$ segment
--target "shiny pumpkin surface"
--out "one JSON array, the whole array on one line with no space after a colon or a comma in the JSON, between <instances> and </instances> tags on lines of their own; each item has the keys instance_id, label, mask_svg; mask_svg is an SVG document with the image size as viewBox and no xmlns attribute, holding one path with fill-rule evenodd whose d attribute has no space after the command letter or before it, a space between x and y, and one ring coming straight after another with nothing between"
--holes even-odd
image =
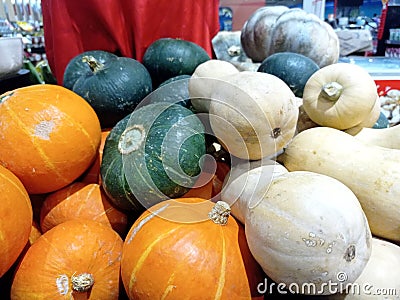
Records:
<instances>
[{"instance_id":1,"label":"shiny pumpkin surface","mask_svg":"<svg viewBox=\"0 0 400 300\"><path fill-rule=\"evenodd\" d=\"M28 195L24 187L17 177L4 167L0 166L0 193L1 193L0 210L0 277L4 275L11 266L17 259L28 241L32 225L33 213L31 203Z\"/></svg>"},{"instance_id":2,"label":"shiny pumpkin surface","mask_svg":"<svg viewBox=\"0 0 400 300\"><path fill-rule=\"evenodd\" d=\"M76 182L64 188L49 194L45 199L41 208L40 223L42 231L45 232L57 225L68 220L80 218L85 219L89 219L97 221L111 227L121 234L125 233L127 226L127 218L126 214L112 206L108 198L103 191L99 184L88 184L80 182Z\"/></svg>"},{"instance_id":3,"label":"shiny pumpkin surface","mask_svg":"<svg viewBox=\"0 0 400 300\"><path fill-rule=\"evenodd\" d=\"M197 198L182 198L174 200L167 200L156 205L142 214L133 225L124 242L123 253L121 263L121 275L124 286L130 299L247 299L256 296L256 285L263 280L262 272L249 252L246 242L243 227L238 224L233 217L229 217L226 225L216 224L207 217L214 204L210 201Z\"/></svg>"},{"instance_id":4,"label":"shiny pumpkin surface","mask_svg":"<svg viewBox=\"0 0 400 300\"><path fill-rule=\"evenodd\" d=\"M84 99L67 89L56 85L45 84L29 86L10 91L0 96L0 164L11 170L23 183L29 194L36 194L52 192L69 184L83 173L95 159L101 139L101 130L98 118L94 111Z\"/></svg>"},{"instance_id":5,"label":"shiny pumpkin surface","mask_svg":"<svg viewBox=\"0 0 400 300\"><path fill-rule=\"evenodd\" d=\"M95 300L112 299L118 299L119 291L119 283L120 259L123 242L119 235L109 227L92 220L70 220L59 225L45 233L29 248L16 271L11 290L11 300L22 299L91 299ZM81 274L91 274L94 282L91 288L87 291L81 292L73 291L71 283L72 279Z\"/></svg>"}]
</instances>

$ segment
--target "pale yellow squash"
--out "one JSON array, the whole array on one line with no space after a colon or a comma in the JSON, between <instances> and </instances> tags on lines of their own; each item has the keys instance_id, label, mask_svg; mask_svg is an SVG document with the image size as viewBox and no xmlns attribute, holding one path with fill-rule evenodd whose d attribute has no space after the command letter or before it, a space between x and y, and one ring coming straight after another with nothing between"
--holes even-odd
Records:
<instances>
[{"instance_id":1,"label":"pale yellow squash","mask_svg":"<svg viewBox=\"0 0 400 300\"><path fill-rule=\"evenodd\" d=\"M211 95L209 118L211 128L223 147L231 154L242 159L256 160L273 155L281 150L288 143L295 133L298 115L298 110L293 92L282 80L275 76L270 74L259 72L242 71L236 74L225 76L223 81L217 83Z\"/></svg>"},{"instance_id":2,"label":"pale yellow squash","mask_svg":"<svg viewBox=\"0 0 400 300\"><path fill-rule=\"evenodd\" d=\"M259 199L253 199L253 191L264 189L266 193L273 178L277 177L288 172L288 171L285 167L273 160L265 160L263 161L255 161L241 164L233 167L227 175L225 179L221 193L221 200L229 204L231 208L231 214L244 225L245 223L245 217L247 212L247 208L253 204L258 202Z\"/></svg>"},{"instance_id":3,"label":"pale yellow squash","mask_svg":"<svg viewBox=\"0 0 400 300\"><path fill-rule=\"evenodd\" d=\"M376 300L387 299L396 300L400 299L400 247L397 245L388 241L372 237L372 249L371 256L366 266L361 274L353 284L346 286L346 293L336 295L327 297L327 300L337 300L341 299L352 300ZM347 281L342 283L346 285Z\"/></svg>"},{"instance_id":4,"label":"pale yellow squash","mask_svg":"<svg viewBox=\"0 0 400 300\"><path fill-rule=\"evenodd\" d=\"M344 130L345 132L354 136L355 135L360 132L363 128L371 128L374 126L378 119L381 111L380 99L378 96L375 104L370 112L364 120L359 124L355 126L348 129Z\"/></svg>"},{"instance_id":5,"label":"pale yellow squash","mask_svg":"<svg viewBox=\"0 0 400 300\"><path fill-rule=\"evenodd\" d=\"M250 188L242 195L251 195L245 216L245 229L246 237L251 252L266 274L275 282L298 287L298 292L305 294L330 294L328 283L338 283L342 272L346 273L348 282L354 282L364 269L370 257L371 249L371 233L364 213L354 193L346 186L335 178L312 172L298 171L284 173L272 179L268 184L268 188L259 184L248 184L245 188ZM254 180L250 175L249 180Z\"/></svg>"},{"instance_id":6,"label":"pale yellow squash","mask_svg":"<svg viewBox=\"0 0 400 300\"><path fill-rule=\"evenodd\" d=\"M367 144L344 132L330 127L315 127L304 131L295 136L278 159L290 171L302 170L316 172L330 176L339 180L350 188L358 198L368 219L371 231L376 236L400 242L400 150L385 148Z\"/></svg>"},{"instance_id":7,"label":"pale yellow squash","mask_svg":"<svg viewBox=\"0 0 400 300\"><path fill-rule=\"evenodd\" d=\"M229 62L215 59L211 59L197 66L189 81L188 85L189 95L191 99L191 103L196 110L196 112L208 112L209 108L210 99L211 93L214 88L214 85L218 82L217 78L218 79L227 75L239 73L239 71L234 65Z\"/></svg>"},{"instance_id":8,"label":"pale yellow squash","mask_svg":"<svg viewBox=\"0 0 400 300\"><path fill-rule=\"evenodd\" d=\"M355 135L355 138L367 144L379 146L394 149L400 150L400 125L394 125L394 126L386 128L379 129L375 128L363 128L359 133Z\"/></svg>"},{"instance_id":9,"label":"pale yellow squash","mask_svg":"<svg viewBox=\"0 0 400 300\"><path fill-rule=\"evenodd\" d=\"M304 87L303 98L303 107L308 116L317 124L342 130L348 129L358 125L366 119L370 114L376 102L378 96L375 82L368 72L360 66L348 63L336 63L324 67L315 72L309 79Z\"/></svg>"}]
</instances>

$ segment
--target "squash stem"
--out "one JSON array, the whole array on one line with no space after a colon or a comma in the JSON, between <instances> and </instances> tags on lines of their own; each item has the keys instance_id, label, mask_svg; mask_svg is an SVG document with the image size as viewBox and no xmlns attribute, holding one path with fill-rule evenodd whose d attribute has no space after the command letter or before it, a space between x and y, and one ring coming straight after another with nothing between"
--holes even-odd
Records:
<instances>
[{"instance_id":1,"label":"squash stem","mask_svg":"<svg viewBox=\"0 0 400 300\"><path fill-rule=\"evenodd\" d=\"M104 65L93 57L94 56L83 56L82 58L82 62L85 63L87 63L91 70L91 71L95 73L96 72L102 69L103 69Z\"/></svg>"},{"instance_id":2,"label":"squash stem","mask_svg":"<svg viewBox=\"0 0 400 300\"><path fill-rule=\"evenodd\" d=\"M119 140L118 145L118 149L121 154L128 154L139 149L143 143L145 139L145 128L141 125L135 124L135 125L128 127L122 134Z\"/></svg>"},{"instance_id":3,"label":"squash stem","mask_svg":"<svg viewBox=\"0 0 400 300\"><path fill-rule=\"evenodd\" d=\"M231 211L230 207L226 202L222 201L217 201L210 212L209 211L208 217L215 223L221 225L226 225Z\"/></svg>"},{"instance_id":4,"label":"squash stem","mask_svg":"<svg viewBox=\"0 0 400 300\"><path fill-rule=\"evenodd\" d=\"M92 287L94 283L94 279L92 274L88 273L82 273L80 274L71 276L72 287L73 291L78 292L85 292L89 291Z\"/></svg>"},{"instance_id":5,"label":"squash stem","mask_svg":"<svg viewBox=\"0 0 400 300\"><path fill-rule=\"evenodd\" d=\"M325 84L324 84L322 88L322 92L325 94L326 98L332 101L337 101L339 98L343 90L343 86L340 84L336 82L330 82Z\"/></svg>"}]
</instances>

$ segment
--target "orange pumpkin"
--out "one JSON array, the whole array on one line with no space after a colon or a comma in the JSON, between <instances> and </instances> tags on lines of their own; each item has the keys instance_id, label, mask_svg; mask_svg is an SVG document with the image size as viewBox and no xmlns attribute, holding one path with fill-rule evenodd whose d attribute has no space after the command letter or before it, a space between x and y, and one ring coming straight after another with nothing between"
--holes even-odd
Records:
<instances>
[{"instance_id":1,"label":"orange pumpkin","mask_svg":"<svg viewBox=\"0 0 400 300\"><path fill-rule=\"evenodd\" d=\"M62 86L47 84L29 86L13 90L0 95L0 130L1 134L0 153L0 164L11 170L23 183L29 194L36 194L52 192L69 184L79 177L90 165L96 157L101 137L101 129L97 115L90 105L82 97Z\"/></svg>"},{"instance_id":2,"label":"orange pumpkin","mask_svg":"<svg viewBox=\"0 0 400 300\"><path fill-rule=\"evenodd\" d=\"M226 175L230 171L230 166L226 163L222 161L215 161L216 166L214 167L216 168L214 173L206 167L204 172L203 170L193 188L190 189L187 193L182 196L182 198L199 198L211 200L214 202L220 200L220 193L222 189L223 182Z\"/></svg>"},{"instance_id":3,"label":"orange pumpkin","mask_svg":"<svg viewBox=\"0 0 400 300\"><path fill-rule=\"evenodd\" d=\"M118 299L120 275L120 261L123 242L120 236L108 226L92 220L81 220L75 219L60 224L45 233L35 241L27 251L21 262L17 267L11 288L11 300L26 299L78 299L109 300Z\"/></svg>"},{"instance_id":4,"label":"orange pumpkin","mask_svg":"<svg viewBox=\"0 0 400 300\"><path fill-rule=\"evenodd\" d=\"M223 204L221 212L215 208L212 201L196 198L178 198L164 201L152 207L141 215L132 226L124 242L121 264L121 276L123 284L129 299L249 299L262 296L257 293L257 285L264 280L264 275L259 266L251 255L246 242L244 229L233 217L227 218L227 209ZM227 221L226 225L220 225L217 221ZM221 207L222 202L217 202L217 208Z\"/></svg>"},{"instance_id":5,"label":"orange pumpkin","mask_svg":"<svg viewBox=\"0 0 400 300\"><path fill-rule=\"evenodd\" d=\"M95 160L92 164L84 173L79 181L87 183L96 183L101 184L100 168L105 141L111 129L103 129L101 133L101 140L98 152L96 156Z\"/></svg>"},{"instance_id":6,"label":"orange pumpkin","mask_svg":"<svg viewBox=\"0 0 400 300\"><path fill-rule=\"evenodd\" d=\"M99 184L90 184L79 182L74 182L68 186L52 193L46 197L41 208L40 217L40 227L43 233L57 225L68 220L77 218L86 219L91 219L102 223L111 227L121 235L125 235L127 228L127 215L123 212L113 207Z\"/></svg>"},{"instance_id":7,"label":"orange pumpkin","mask_svg":"<svg viewBox=\"0 0 400 300\"><path fill-rule=\"evenodd\" d=\"M1 196L0 207L0 277L2 277L14 263L22 252L25 246L28 241L32 226L33 218L33 212L28 193L18 178L14 174L4 167L0 166L0 192Z\"/></svg>"}]
</instances>

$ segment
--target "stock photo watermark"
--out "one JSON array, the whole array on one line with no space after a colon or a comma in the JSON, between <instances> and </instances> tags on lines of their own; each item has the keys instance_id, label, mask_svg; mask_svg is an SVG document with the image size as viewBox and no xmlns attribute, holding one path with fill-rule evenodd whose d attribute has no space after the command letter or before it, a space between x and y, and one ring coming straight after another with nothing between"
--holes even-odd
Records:
<instances>
[{"instance_id":1,"label":"stock photo watermark","mask_svg":"<svg viewBox=\"0 0 400 300\"><path fill-rule=\"evenodd\" d=\"M293 294L316 295L321 295L342 293L344 294L364 296L396 296L400 295L400 289L392 287L379 287L369 283L365 283L347 282L348 277L345 272L339 272L337 275L337 281L328 280L327 282L319 283L292 283L288 284L282 282L278 283L266 278L257 285L257 291L261 294Z\"/></svg>"}]
</instances>

